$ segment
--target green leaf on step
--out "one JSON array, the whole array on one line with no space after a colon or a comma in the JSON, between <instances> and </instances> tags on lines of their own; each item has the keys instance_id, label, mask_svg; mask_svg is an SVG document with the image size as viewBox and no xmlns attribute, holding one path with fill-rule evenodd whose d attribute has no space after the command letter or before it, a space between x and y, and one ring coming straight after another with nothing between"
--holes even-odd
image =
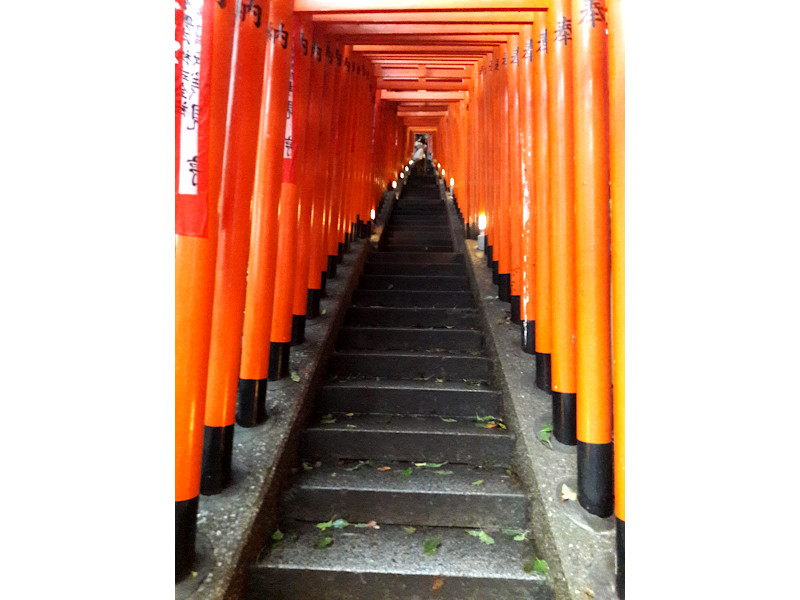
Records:
<instances>
[{"instance_id":1,"label":"green leaf on step","mask_svg":"<svg viewBox=\"0 0 800 600\"><path fill-rule=\"evenodd\" d=\"M570 488L567 484L562 484L561 493L561 500L564 501L570 500L575 502L577 499L577 495L575 491Z\"/></svg>"},{"instance_id":2,"label":"green leaf on step","mask_svg":"<svg viewBox=\"0 0 800 600\"><path fill-rule=\"evenodd\" d=\"M354 429L358 427L356 425L348 424L345 426L348 428L352 428Z\"/></svg>"},{"instance_id":3,"label":"green leaf on step","mask_svg":"<svg viewBox=\"0 0 800 600\"><path fill-rule=\"evenodd\" d=\"M354 415L354 413L350 412L351 413L346 413L345 417L353 417Z\"/></svg>"},{"instance_id":4,"label":"green leaf on step","mask_svg":"<svg viewBox=\"0 0 800 600\"><path fill-rule=\"evenodd\" d=\"M415 527L409 526L404 526L403 529L408 535L415 533L416 529Z\"/></svg>"},{"instance_id":5,"label":"green leaf on step","mask_svg":"<svg viewBox=\"0 0 800 600\"><path fill-rule=\"evenodd\" d=\"M534 560L534 570L543 574L547 575L549 571L549 567L546 561L536 558Z\"/></svg>"},{"instance_id":6,"label":"green leaf on step","mask_svg":"<svg viewBox=\"0 0 800 600\"><path fill-rule=\"evenodd\" d=\"M513 473L511 469L509 468L508 467L505 471L507 475L511 476Z\"/></svg>"},{"instance_id":7,"label":"green leaf on step","mask_svg":"<svg viewBox=\"0 0 800 600\"><path fill-rule=\"evenodd\" d=\"M494 416L488 415L484 417L478 416L476 412L476 418L479 422L494 421L495 417Z\"/></svg>"},{"instance_id":8,"label":"green leaf on step","mask_svg":"<svg viewBox=\"0 0 800 600\"><path fill-rule=\"evenodd\" d=\"M316 524L316 527L322 530L325 530L333 526L333 520L330 520L326 522L321 522Z\"/></svg>"},{"instance_id":9,"label":"green leaf on step","mask_svg":"<svg viewBox=\"0 0 800 600\"><path fill-rule=\"evenodd\" d=\"M449 329L453 329L455 327L450 325L445 325L445 328Z\"/></svg>"},{"instance_id":10,"label":"green leaf on step","mask_svg":"<svg viewBox=\"0 0 800 600\"><path fill-rule=\"evenodd\" d=\"M406 477L408 477L410 476L412 472L412 468L410 467L409 467L402 471L401 470L401 474Z\"/></svg>"},{"instance_id":11,"label":"green leaf on step","mask_svg":"<svg viewBox=\"0 0 800 600\"><path fill-rule=\"evenodd\" d=\"M501 422L500 421L496 421L497 426L498 426L503 429L507 429L506 425L505 425Z\"/></svg>"},{"instance_id":12,"label":"green leaf on step","mask_svg":"<svg viewBox=\"0 0 800 600\"><path fill-rule=\"evenodd\" d=\"M355 524L354 527L359 528L367 528L369 524L365 523L357 523L359 524Z\"/></svg>"},{"instance_id":13,"label":"green leaf on step","mask_svg":"<svg viewBox=\"0 0 800 600\"><path fill-rule=\"evenodd\" d=\"M467 533L474 536L479 538L482 542L488 545L495 544L494 539L487 534L481 530L468 530Z\"/></svg>"},{"instance_id":14,"label":"green leaf on step","mask_svg":"<svg viewBox=\"0 0 800 600\"><path fill-rule=\"evenodd\" d=\"M470 485L482 485L484 481L483 479L480 479L475 481Z\"/></svg>"},{"instance_id":15,"label":"green leaf on step","mask_svg":"<svg viewBox=\"0 0 800 600\"><path fill-rule=\"evenodd\" d=\"M453 471L447 470L435 470L434 472L435 474L444 475L448 475L453 474Z\"/></svg>"},{"instance_id":16,"label":"green leaf on step","mask_svg":"<svg viewBox=\"0 0 800 600\"><path fill-rule=\"evenodd\" d=\"M450 423L454 423L457 422L457 419L443 418L440 419L444 422Z\"/></svg>"},{"instance_id":17,"label":"green leaf on step","mask_svg":"<svg viewBox=\"0 0 800 600\"><path fill-rule=\"evenodd\" d=\"M504 318L497 320L497 324L504 324L506 322Z\"/></svg>"},{"instance_id":18,"label":"green leaf on step","mask_svg":"<svg viewBox=\"0 0 800 600\"><path fill-rule=\"evenodd\" d=\"M439 463L429 463L425 462L415 463L413 464L418 467L435 468L439 468L448 463L447 462L446 460L445 462Z\"/></svg>"},{"instance_id":19,"label":"green leaf on step","mask_svg":"<svg viewBox=\"0 0 800 600\"><path fill-rule=\"evenodd\" d=\"M362 467L374 467L372 461L368 460L366 461L360 461L355 465L351 467L344 469L347 471L354 471Z\"/></svg>"},{"instance_id":20,"label":"green leaf on step","mask_svg":"<svg viewBox=\"0 0 800 600\"><path fill-rule=\"evenodd\" d=\"M349 523L345 520L340 518L334 521L333 520L332 526L335 528L340 529L345 527L349 525Z\"/></svg>"},{"instance_id":21,"label":"green leaf on step","mask_svg":"<svg viewBox=\"0 0 800 600\"><path fill-rule=\"evenodd\" d=\"M333 539L331 537L327 536L323 537L318 540L315 546L318 549L323 549L328 547L333 543Z\"/></svg>"},{"instance_id":22,"label":"green leaf on step","mask_svg":"<svg viewBox=\"0 0 800 600\"><path fill-rule=\"evenodd\" d=\"M425 540L423 544L423 552L427 555L434 555L437 551L441 544L441 542L436 538L431 538Z\"/></svg>"},{"instance_id":23,"label":"green leaf on step","mask_svg":"<svg viewBox=\"0 0 800 600\"><path fill-rule=\"evenodd\" d=\"M502 531L505 535L513 537L513 541L525 541L529 533L529 530L511 529L506 529Z\"/></svg>"},{"instance_id":24,"label":"green leaf on step","mask_svg":"<svg viewBox=\"0 0 800 600\"><path fill-rule=\"evenodd\" d=\"M530 558L526 560L525 560L523 564L523 571L526 573L532 573L534 569L535 563L536 558Z\"/></svg>"},{"instance_id":25,"label":"green leaf on step","mask_svg":"<svg viewBox=\"0 0 800 600\"><path fill-rule=\"evenodd\" d=\"M509 536L515 536L522 532L518 529L504 529L502 534Z\"/></svg>"},{"instance_id":26,"label":"green leaf on step","mask_svg":"<svg viewBox=\"0 0 800 600\"><path fill-rule=\"evenodd\" d=\"M545 427L540 431L540 441L548 446L552 447L550 440L550 436L553 430L553 425L549 425Z\"/></svg>"},{"instance_id":27,"label":"green leaf on step","mask_svg":"<svg viewBox=\"0 0 800 600\"><path fill-rule=\"evenodd\" d=\"M312 470L313 468L308 462L304 461L302 463L303 470Z\"/></svg>"},{"instance_id":28,"label":"green leaf on step","mask_svg":"<svg viewBox=\"0 0 800 600\"><path fill-rule=\"evenodd\" d=\"M292 371L290 375L291 379L295 382L299 382L300 381L300 377L296 372Z\"/></svg>"},{"instance_id":29,"label":"green leaf on step","mask_svg":"<svg viewBox=\"0 0 800 600\"><path fill-rule=\"evenodd\" d=\"M284 534L278 529L276 529L274 533L273 533L271 537L272 543L273 546L277 545L281 543L284 537Z\"/></svg>"},{"instance_id":30,"label":"green leaf on step","mask_svg":"<svg viewBox=\"0 0 800 600\"><path fill-rule=\"evenodd\" d=\"M527 535L527 533L521 533L513 538L514 541L523 541L526 539Z\"/></svg>"},{"instance_id":31,"label":"green leaf on step","mask_svg":"<svg viewBox=\"0 0 800 600\"><path fill-rule=\"evenodd\" d=\"M327 414L322 416L321 417L320 422L323 424L332 424L336 422L336 420L333 416L332 414Z\"/></svg>"}]
</instances>

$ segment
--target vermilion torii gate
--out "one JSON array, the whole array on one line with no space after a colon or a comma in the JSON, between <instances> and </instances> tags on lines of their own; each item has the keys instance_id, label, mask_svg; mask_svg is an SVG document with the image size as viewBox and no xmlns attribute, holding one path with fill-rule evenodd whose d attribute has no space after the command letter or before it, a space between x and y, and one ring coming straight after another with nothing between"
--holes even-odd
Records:
<instances>
[{"instance_id":1,"label":"vermilion torii gate","mask_svg":"<svg viewBox=\"0 0 800 600\"><path fill-rule=\"evenodd\" d=\"M411 153L415 133L431 133L440 172L456 197L468 237L485 236L487 263L520 331L523 350L536 355L536 380L530 382L552 394L554 434L561 443L578 446L579 501L586 511L604 517L617 514L618 588L624 596L624 41L621 0L424 0L262 0L258 2L180 0L177 14L176 123L176 579L184 576L192 565L198 495L219 493L229 484L234 422L251 427L267 417L264 407L269 381L284 377L291 344L302 342L305 321L319 315L319 298L353 236L363 237L382 191L398 179Z\"/></svg>"}]
</instances>

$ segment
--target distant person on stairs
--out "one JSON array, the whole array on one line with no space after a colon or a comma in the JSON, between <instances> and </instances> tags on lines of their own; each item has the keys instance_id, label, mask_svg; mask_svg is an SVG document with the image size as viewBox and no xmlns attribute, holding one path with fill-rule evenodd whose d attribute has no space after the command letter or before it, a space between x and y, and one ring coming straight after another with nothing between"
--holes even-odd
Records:
<instances>
[{"instance_id":1,"label":"distant person on stairs","mask_svg":"<svg viewBox=\"0 0 800 600\"><path fill-rule=\"evenodd\" d=\"M419 175L423 174L424 169L425 165L425 149L422 142L418 139L415 143L415 150L413 154L412 158L415 162L414 166L415 170L415 173Z\"/></svg>"}]
</instances>

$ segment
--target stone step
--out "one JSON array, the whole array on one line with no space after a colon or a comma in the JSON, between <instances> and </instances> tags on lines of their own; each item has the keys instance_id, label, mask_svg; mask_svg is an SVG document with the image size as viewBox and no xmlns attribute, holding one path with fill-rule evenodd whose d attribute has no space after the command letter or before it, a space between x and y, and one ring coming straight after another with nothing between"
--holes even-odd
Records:
<instances>
[{"instance_id":1,"label":"stone step","mask_svg":"<svg viewBox=\"0 0 800 600\"><path fill-rule=\"evenodd\" d=\"M502 397L500 392L492 389L486 383L472 384L461 381L437 382L433 379L426 381L397 381L366 379L328 382L322 389L315 408L322 414L333 413L427 415L435 415L448 417L463 416L502 416Z\"/></svg>"},{"instance_id":2,"label":"stone step","mask_svg":"<svg viewBox=\"0 0 800 600\"><path fill-rule=\"evenodd\" d=\"M291 486L282 499L283 513L287 518L303 521L324 522L336 516L352 523L375 521L388 524L482 528L526 528L529 522L528 501L514 475L503 469L485 469L467 465L434 463L442 466L429 467L422 463L388 461L369 464L354 461L326 464L300 472L291 480Z\"/></svg>"},{"instance_id":3,"label":"stone step","mask_svg":"<svg viewBox=\"0 0 800 600\"><path fill-rule=\"evenodd\" d=\"M361 326L406 327L432 328L438 330L450 328L465 329L476 328L480 326L477 310L471 309L400 307L356 307L352 306L346 312L345 325Z\"/></svg>"},{"instance_id":4,"label":"stone step","mask_svg":"<svg viewBox=\"0 0 800 600\"><path fill-rule=\"evenodd\" d=\"M464 257L463 253L449 252L421 252L393 253L381 252L370 252L367 258L367 263L376 264L386 263L441 264L464 264Z\"/></svg>"},{"instance_id":5,"label":"stone step","mask_svg":"<svg viewBox=\"0 0 800 600\"><path fill-rule=\"evenodd\" d=\"M301 599L348 600L419 600L433 598L444 600L555 600L555 593L546 576L534 571L526 574L524 565L534 557L533 545L527 541L516 541L499 531L488 530L495 544L486 544L461 528L421 527L410 533L401 526L379 525L380 529L348 527L321 531L312 523L299 523L283 532L284 538L266 557L249 567L245 599L297 600ZM434 539L441 543L432 555L424 554L425 541ZM316 548L322 537L331 537L332 543L324 548Z\"/></svg>"},{"instance_id":6,"label":"stone step","mask_svg":"<svg viewBox=\"0 0 800 600\"><path fill-rule=\"evenodd\" d=\"M467 353L482 353L484 348L483 334L479 330L469 329L438 329L361 327L346 326L341 329L336 342L336 349L384 351L399 350L415 352L433 351L462 354Z\"/></svg>"},{"instance_id":7,"label":"stone step","mask_svg":"<svg viewBox=\"0 0 800 600\"><path fill-rule=\"evenodd\" d=\"M450 291L469 291L469 282L467 276L415 275L389 275L363 274L359 280L358 289L363 290L373 289L378 290L427 290Z\"/></svg>"},{"instance_id":8,"label":"stone step","mask_svg":"<svg viewBox=\"0 0 800 600\"><path fill-rule=\"evenodd\" d=\"M430 378L446 380L483 381L490 382L492 373L492 360L482 356L469 356L435 353L412 353L388 351L379 352L357 351L334 351L330 357L328 369L329 375L336 376L340 379L360 377L403 380L426 379Z\"/></svg>"},{"instance_id":9,"label":"stone step","mask_svg":"<svg viewBox=\"0 0 800 600\"><path fill-rule=\"evenodd\" d=\"M462 263L442 264L444 263L400 263L365 263L363 273L366 274L404 275L443 276L466 276L466 266Z\"/></svg>"},{"instance_id":10,"label":"stone step","mask_svg":"<svg viewBox=\"0 0 800 600\"><path fill-rule=\"evenodd\" d=\"M472 308L474 304L474 299L470 291L442 291L424 290L420 291L408 290L373 290L369 289L361 290L357 289L353 295L352 302L354 306L385 307L417 307L440 308Z\"/></svg>"},{"instance_id":11,"label":"stone step","mask_svg":"<svg viewBox=\"0 0 800 600\"><path fill-rule=\"evenodd\" d=\"M471 419L457 419L456 423L443 422L442 418L433 416L356 415L348 418L332 418L336 422L329 423L323 419L308 427L301 436L300 454L304 459L313 460L336 458L341 459L383 461L448 462L487 467L509 467L513 450L513 437L508 431L499 428L485 429L477 426Z\"/></svg>"},{"instance_id":12,"label":"stone step","mask_svg":"<svg viewBox=\"0 0 800 600\"><path fill-rule=\"evenodd\" d=\"M453 251L453 246L451 243L443 244L425 243L423 242L415 245L405 245L390 243L385 244L381 249L382 251L393 252L444 252Z\"/></svg>"}]
</instances>

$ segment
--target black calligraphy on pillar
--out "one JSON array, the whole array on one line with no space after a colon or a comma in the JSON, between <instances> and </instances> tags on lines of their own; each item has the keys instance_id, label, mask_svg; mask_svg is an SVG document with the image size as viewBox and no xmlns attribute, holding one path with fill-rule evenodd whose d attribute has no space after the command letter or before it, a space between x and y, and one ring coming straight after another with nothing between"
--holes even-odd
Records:
<instances>
[{"instance_id":1,"label":"black calligraphy on pillar","mask_svg":"<svg viewBox=\"0 0 800 600\"><path fill-rule=\"evenodd\" d=\"M602 5L601 0L584 0L583 7L580 12L580 19L579 23L583 23L586 21L590 21L593 28L595 27L597 21L605 22L605 17L604 13L606 10Z\"/></svg>"},{"instance_id":2,"label":"black calligraphy on pillar","mask_svg":"<svg viewBox=\"0 0 800 600\"><path fill-rule=\"evenodd\" d=\"M519 47L515 47L513 52L512 54L512 58L511 63L514 65L519 65Z\"/></svg>"},{"instance_id":3,"label":"black calligraphy on pillar","mask_svg":"<svg viewBox=\"0 0 800 600\"><path fill-rule=\"evenodd\" d=\"M351 64L348 56L345 60L345 61L346 70L349 74L351 70Z\"/></svg>"},{"instance_id":4,"label":"black calligraphy on pillar","mask_svg":"<svg viewBox=\"0 0 800 600\"><path fill-rule=\"evenodd\" d=\"M226 6L226 0L217 0L218 5L222 8L224 9Z\"/></svg>"},{"instance_id":5,"label":"black calligraphy on pillar","mask_svg":"<svg viewBox=\"0 0 800 600\"><path fill-rule=\"evenodd\" d=\"M507 52L504 52L503 57L502 65L505 66L507 66Z\"/></svg>"},{"instance_id":6,"label":"black calligraphy on pillar","mask_svg":"<svg viewBox=\"0 0 800 600\"><path fill-rule=\"evenodd\" d=\"M288 46L289 31L284 28L283 22L280 23L277 29L273 26L272 22L269 22L267 32L267 40L274 42L280 40L282 41L281 47L285 50Z\"/></svg>"},{"instance_id":7,"label":"black calligraphy on pillar","mask_svg":"<svg viewBox=\"0 0 800 600\"><path fill-rule=\"evenodd\" d=\"M571 19L563 16L557 21L555 35L556 44L562 40L565 46L567 45L568 41L572 39L571 32Z\"/></svg>"},{"instance_id":8,"label":"black calligraphy on pillar","mask_svg":"<svg viewBox=\"0 0 800 600\"><path fill-rule=\"evenodd\" d=\"M300 40L301 46L303 50L304 56L308 56L308 39L304 37L304 35L302 31L300 34Z\"/></svg>"},{"instance_id":9,"label":"black calligraphy on pillar","mask_svg":"<svg viewBox=\"0 0 800 600\"><path fill-rule=\"evenodd\" d=\"M342 55L338 47L335 51L335 55L337 64L337 66L341 66L342 64Z\"/></svg>"},{"instance_id":10,"label":"black calligraphy on pillar","mask_svg":"<svg viewBox=\"0 0 800 600\"><path fill-rule=\"evenodd\" d=\"M496 59L495 62L494 70L499 70L499 59Z\"/></svg>"},{"instance_id":11,"label":"black calligraphy on pillar","mask_svg":"<svg viewBox=\"0 0 800 600\"><path fill-rule=\"evenodd\" d=\"M328 44L326 44L325 54L328 64L333 64L333 53Z\"/></svg>"},{"instance_id":12,"label":"black calligraphy on pillar","mask_svg":"<svg viewBox=\"0 0 800 600\"><path fill-rule=\"evenodd\" d=\"M529 60L527 61L532 62L533 58L533 40L529 38L525 43L524 53L523 58Z\"/></svg>"},{"instance_id":13,"label":"black calligraphy on pillar","mask_svg":"<svg viewBox=\"0 0 800 600\"><path fill-rule=\"evenodd\" d=\"M260 5L254 3L254 0L249 0L249 3L242 3L240 11L240 18L243 23L248 14L252 14L256 28L260 28L262 15L262 9Z\"/></svg>"},{"instance_id":14,"label":"black calligraphy on pillar","mask_svg":"<svg viewBox=\"0 0 800 600\"><path fill-rule=\"evenodd\" d=\"M199 118L199 105L194 102L191 106L191 117L192 125L186 128L187 131L196 129L198 124Z\"/></svg>"},{"instance_id":15,"label":"black calligraphy on pillar","mask_svg":"<svg viewBox=\"0 0 800 600\"><path fill-rule=\"evenodd\" d=\"M321 51L321 47L316 41L312 41L312 58L316 58L316 59L319 63L321 60L322 55Z\"/></svg>"},{"instance_id":16,"label":"black calligraphy on pillar","mask_svg":"<svg viewBox=\"0 0 800 600\"><path fill-rule=\"evenodd\" d=\"M198 159L197 154L191 158L186 160L188 167L189 172L192 174L192 186L197 186L198 163Z\"/></svg>"},{"instance_id":17,"label":"black calligraphy on pillar","mask_svg":"<svg viewBox=\"0 0 800 600\"><path fill-rule=\"evenodd\" d=\"M547 29L545 28L541 31L538 44L537 53L547 53L548 48L547 45Z\"/></svg>"},{"instance_id":18,"label":"black calligraphy on pillar","mask_svg":"<svg viewBox=\"0 0 800 600\"><path fill-rule=\"evenodd\" d=\"M292 100L289 100L287 104L287 120L290 120L292 117Z\"/></svg>"},{"instance_id":19,"label":"black calligraphy on pillar","mask_svg":"<svg viewBox=\"0 0 800 600\"><path fill-rule=\"evenodd\" d=\"M291 135L287 137L286 137L284 141L285 154L284 155L285 158L291 158L292 146L292 139Z\"/></svg>"}]
</instances>

